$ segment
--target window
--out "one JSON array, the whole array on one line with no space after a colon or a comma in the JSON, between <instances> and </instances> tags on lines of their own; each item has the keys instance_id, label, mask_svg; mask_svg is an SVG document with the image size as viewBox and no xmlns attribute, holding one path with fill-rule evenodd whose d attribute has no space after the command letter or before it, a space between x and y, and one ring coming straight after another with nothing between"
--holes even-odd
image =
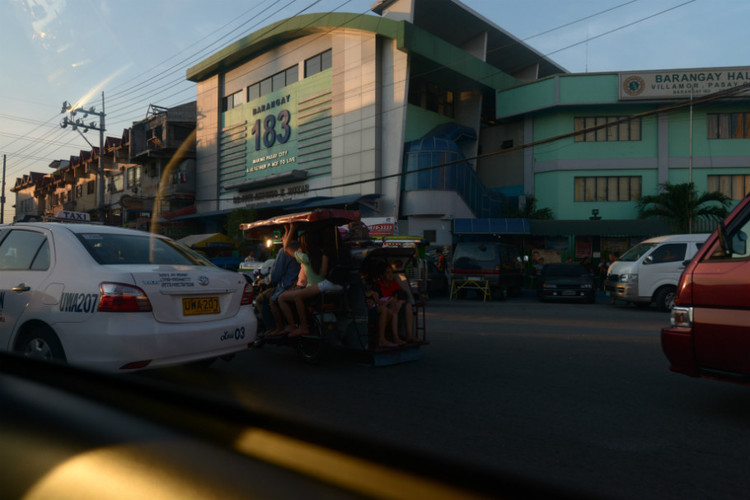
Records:
<instances>
[{"instance_id":1,"label":"window","mask_svg":"<svg viewBox=\"0 0 750 500\"><path fill-rule=\"evenodd\" d=\"M133 188L141 186L141 167L132 167L127 170L127 188Z\"/></svg>"},{"instance_id":2,"label":"window","mask_svg":"<svg viewBox=\"0 0 750 500\"><path fill-rule=\"evenodd\" d=\"M750 175L707 175L707 192L720 192L733 200L740 200L744 198L750 189Z\"/></svg>"},{"instance_id":3,"label":"window","mask_svg":"<svg viewBox=\"0 0 750 500\"><path fill-rule=\"evenodd\" d=\"M720 114L707 114L707 139L714 139L750 138L750 113L724 113Z\"/></svg>"},{"instance_id":4,"label":"window","mask_svg":"<svg viewBox=\"0 0 750 500\"><path fill-rule=\"evenodd\" d=\"M659 263L676 262L685 260L687 245L684 243L678 243L674 244L665 244L660 246L649 255L652 263Z\"/></svg>"},{"instance_id":5,"label":"window","mask_svg":"<svg viewBox=\"0 0 750 500\"><path fill-rule=\"evenodd\" d=\"M750 233L750 219L747 208L740 214L738 214L731 225L727 227L724 240L727 245L718 244L712 249L712 253L706 257L708 260L725 259L747 259L750 255L750 245L748 241Z\"/></svg>"},{"instance_id":6,"label":"window","mask_svg":"<svg viewBox=\"0 0 750 500\"><path fill-rule=\"evenodd\" d=\"M241 90L236 92L223 98L222 110L227 111L236 107L242 104L241 97Z\"/></svg>"},{"instance_id":7,"label":"window","mask_svg":"<svg viewBox=\"0 0 750 500\"><path fill-rule=\"evenodd\" d=\"M309 77L332 67L332 51L331 49L305 60L305 78Z\"/></svg>"},{"instance_id":8,"label":"window","mask_svg":"<svg viewBox=\"0 0 750 500\"><path fill-rule=\"evenodd\" d=\"M78 199L82 197L83 195L83 185L81 184L79 184L75 186L75 198Z\"/></svg>"},{"instance_id":9,"label":"window","mask_svg":"<svg viewBox=\"0 0 750 500\"><path fill-rule=\"evenodd\" d=\"M641 177L637 176L605 176L601 177L576 177L574 180L574 201L579 202L602 201L638 201L641 197Z\"/></svg>"},{"instance_id":10,"label":"window","mask_svg":"<svg viewBox=\"0 0 750 500\"><path fill-rule=\"evenodd\" d=\"M247 102L250 102L263 96L279 90L298 81L298 66L296 65L271 76L259 82L257 82L247 87Z\"/></svg>"},{"instance_id":11,"label":"window","mask_svg":"<svg viewBox=\"0 0 750 500\"><path fill-rule=\"evenodd\" d=\"M35 232L22 230L16 230L9 233L0 246L0 270L43 270L49 268L49 249L46 238L43 234Z\"/></svg>"},{"instance_id":12,"label":"window","mask_svg":"<svg viewBox=\"0 0 750 500\"><path fill-rule=\"evenodd\" d=\"M409 103L439 114L453 118L454 116L454 95L453 91L445 89L438 84L415 78L410 82L409 89Z\"/></svg>"},{"instance_id":13,"label":"window","mask_svg":"<svg viewBox=\"0 0 750 500\"><path fill-rule=\"evenodd\" d=\"M87 181L86 185L87 189L87 194L93 194L95 191L95 181L91 180L92 181Z\"/></svg>"},{"instance_id":14,"label":"window","mask_svg":"<svg viewBox=\"0 0 750 500\"><path fill-rule=\"evenodd\" d=\"M575 117L574 124L575 131L580 131L600 127L600 128L582 133L575 136L575 142L601 142L624 141L641 141L641 122L640 118L634 119L630 119L626 116L615 116L603 117Z\"/></svg>"}]
</instances>

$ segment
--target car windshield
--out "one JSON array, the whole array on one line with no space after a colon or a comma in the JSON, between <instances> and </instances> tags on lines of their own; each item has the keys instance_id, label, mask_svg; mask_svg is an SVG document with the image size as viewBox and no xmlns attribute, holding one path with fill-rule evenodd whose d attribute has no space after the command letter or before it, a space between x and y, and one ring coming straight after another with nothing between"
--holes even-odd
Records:
<instances>
[{"instance_id":1,"label":"car windshield","mask_svg":"<svg viewBox=\"0 0 750 500\"><path fill-rule=\"evenodd\" d=\"M78 238L89 253L99 264L107 265L118 264L159 264L205 266L214 266L211 262L196 252L184 246L168 240L152 237L147 234L142 235L144 236L86 232L77 234Z\"/></svg>"},{"instance_id":2,"label":"car windshield","mask_svg":"<svg viewBox=\"0 0 750 500\"><path fill-rule=\"evenodd\" d=\"M750 285L738 272L727 294L713 294L714 268L702 267L697 280L681 272L698 267L691 235L684 251L634 269L659 241L675 235L712 233L725 220L725 252L715 255L716 267L750 261L750 220L740 229L724 214L750 193L750 0L0 0L0 162L0 476L0 498L59 498L228 499L241 498L410 499L547 498L686 500L750 498L750 394L743 387L719 387L697 377L718 375L717 351L730 349L737 382L750 382L750 307L740 303ZM699 337L680 337L676 356L695 362L694 381L678 375L660 345L662 327L703 320ZM12 383L63 384L83 374L68 390L86 405L76 413L51 391ZM156 400L150 420L171 432L137 434L129 425ZM329 211L341 226L326 234L302 215ZM713 312L679 303L687 293L720 302ZM200 475L213 477L210 490L167 488ZM199 475L180 468L203 443L197 456ZM741 326L718 336L731 317L741 318ZM234 496L226 490L248 483L251 487Z\"/></svg>"},{"instance_id":3,"label":"car windshield","mask_svg":"<svg viewBox=\"0 0 750 500\"><path fill-rule=\"evenodd\" d=\"M458 262L461 261L494 262L497 258L497 245L490 243L473 243L467 244L464 243L457 245L454 257L454 260Z\"/></svg>"},{"instance_id":4,"label":"car windshield","mask_svg":"<svg viewBox=\"0 0 750 500\"><path fill-rule=\"evenodd\" d=\"M619 259L621 261L630 262L634 262L638 260L657 244L655 243L642 243L633 247L623 254Z\"/></svg>"}]
</instances>

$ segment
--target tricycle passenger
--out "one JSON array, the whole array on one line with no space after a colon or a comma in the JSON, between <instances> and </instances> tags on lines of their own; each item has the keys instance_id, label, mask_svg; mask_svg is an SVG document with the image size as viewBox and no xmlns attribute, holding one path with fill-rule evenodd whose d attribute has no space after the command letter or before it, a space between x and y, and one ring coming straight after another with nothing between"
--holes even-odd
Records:
<instances>
[{"instance_id":1,"label":"tricycle passenger","mask_svg":"<svg viewBox=\"0 0 750 500\"><path fill-rule=\"evenodd\" d=\"M399 282L394 279L394 272L392 267L386 263L382 263L379 267L379 278L375 283L376 289L379 290L379 295L391 312L391 327L396 344L403 343L400 338L399 333L399 317L402 309L404 313L405 339L409 343L415 343L419 341L413 334L413 308Z\"/></svg>"},{"instance_id":2,"label":"tricycle passenger","mask_svg":"<svg viewBox=\"0 0 750 500\"><path fill-rule=\"evenodd\" d=\"M259 294L256 301L261 309L261 314L267 327L265 335L270 336L280 333L284 325L282 314L278 302L280 296L283 292L293 289L298 280L301 270L301 266L294 258L283 251L279 251L275 259L269 275L270 287Z\"/></svg>"},{"instance_id":3,"label":"tricycle passenger","mask_svg":"<svg viewBox=\"0 0 750 500\"><path fill-rule=\"evenodd\" d=\"M334 292L342 290L342 286L332 283L325 278L331 267L331 260L329 256L315 238L315 232L309 231L302 234L296 239L297 228L295 224L291 224L286 227L283 243L285 252L289 255L294 257L304 270L307 278L307 284L305 288L287 291L279 297L279 305L288 324L282 332L291 337L306 335L310 333L305 307L305 300L324 292ZM294 302L299 320L299 326L295 328L294 316L291 307ZM299 250L295 249L294 241L299 241Z\"/></svg>"},{"instance_id":4,"label":"tricycle passenger","mask_svg":"<svg viewBox=\"0 0 750 500\"><path fill-rule=\"evenodd\" d=\"M393 324L392 321L394 316L387 304L389 299L381 299L380 295L373 289L366 289L365 294L368 311L371 311L374 317L370 321L375 321L378 335L378 339L377 348L395 347L406 343L399 339L398 335L394 335L394 342L389 341L386 337L386 329Z\"/></svg>"}]
</instances>

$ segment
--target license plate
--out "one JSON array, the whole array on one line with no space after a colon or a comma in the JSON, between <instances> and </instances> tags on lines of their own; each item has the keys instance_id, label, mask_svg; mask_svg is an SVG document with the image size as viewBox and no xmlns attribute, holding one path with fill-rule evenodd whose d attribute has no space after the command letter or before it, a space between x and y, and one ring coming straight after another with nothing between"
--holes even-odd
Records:
<instances>
[{"instance_id":1,"label":"license plate","mask_svg":"<svg viewBox=\"0 0 750 500\"><path fill-rule=\"evenodd\" d=\"M577 292L571 290L567 290L562 292L562 295L566 296L570 296L577 295Z\"/></svg>"},{"instance_id":2,"label":"license plate","mask_svg":"<svg viewBox=\"0 0 750 500\"><path fill-rule=\"evenodd\" d=\"M474 281L478 281L482 278L474 276L471 276L466 279L468 280Z\"/></svg>"},{"instance_id":3,"label":"license plate","mask_svg":"<svg viewBox=\"0 0 750 500\"><path fill-rule=\"evenodd\" d=\"M219 297L191 297L191 298L182 298L183 314L186 316L212 314L220 314Z\"/></svg>"}]
</instances>

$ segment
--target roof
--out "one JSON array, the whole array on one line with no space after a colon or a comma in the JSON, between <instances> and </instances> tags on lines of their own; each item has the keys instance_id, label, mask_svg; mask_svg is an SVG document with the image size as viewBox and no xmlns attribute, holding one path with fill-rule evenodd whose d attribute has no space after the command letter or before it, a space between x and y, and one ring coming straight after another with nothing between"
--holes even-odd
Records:
<instances>
[{"instance_id":1,"label":"roof","mask_svg":"<svg viewBox=\"0 0 750 500\"><path fill-rule=\"evenodd\" d=\"M361 219L361 211L357 211L341 209L315 209L315 210L282 215L259 221L240 224L240 230L245 231L260 227L278 226L293 223L302 223L329 222L336 225L342 225L353 221L357 221Z\"/></svg>"},{"instance_id":2,"label":"roof","mask_svg":"<svg viewBox=\"0 0 750 500\"><path fill-rule=\"evenodd\" d=\"M519 80L512 74L540 65L532 77L542 77L567 71L465 6L453 0L418 1L415 7L414 24L372 15L343 13L309 14L292 17L267 26L233 43L187 70L186 77L189 81L199 82L219 73L225 72L283 44L306 36L329 32L333 29L351 29L372 32L380 36L395 40L399 49L412 55L414 66L431 70L432 79L437 81L462 82L464 86L470 81L476 82L478 88L500 89L518 84ZM486 32L488 41L486 58L482 59L461 48Z\"/></svg>"}]
</instances>

